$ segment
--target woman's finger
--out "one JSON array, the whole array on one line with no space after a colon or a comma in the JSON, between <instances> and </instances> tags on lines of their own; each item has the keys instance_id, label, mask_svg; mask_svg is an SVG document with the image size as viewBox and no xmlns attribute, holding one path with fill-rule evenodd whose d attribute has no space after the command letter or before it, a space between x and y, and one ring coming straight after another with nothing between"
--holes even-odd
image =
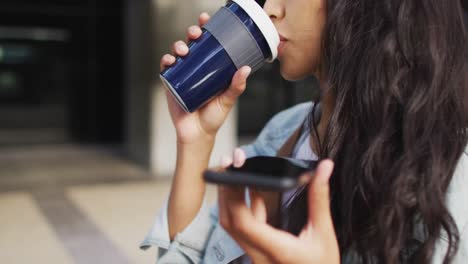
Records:
<instances>
[{"instance_id":1,"label":"woman's finger","mask_svg":"<svg viewBox=\"0 0 468 264\"><path fill-rule=\"evenodd\" d=\"M229 219L226 230L242 247L248 254L259 254L267 257L267 259L281 259L282 251L287 246L294 246L297 238L294 236L284 231L275 229L264 221L260 221L255 217L250 208L247 207L244 196L245 193L238 188L225 187L222 195L224 202L223 206L225 213ZM264 215L259 217L265 219ZM275 240L275 244L271 242Z\"/></svg>"},{"instance_id":2,"label":"woman's finger","mask_svg":"<svg viewBox=\"0 0 468 264\"><path fill-rule=\"evenodd\" d=\"M251 68L248 66L242 66L234 75L230 87L225 91L218 97L221 104L222 111L227 112L230 110L237 100L238 97L244 92L246 87L247 79L251 72Z\"/></svg>"},{"instance_id":3,"label":"woman's finger","mask_svg":"<svg viewBox=\"0 0 468 264\"><path fill-rule=\"evenodd\" d=\"M230 230L237 233L247 242L254 244L264 239L265 244L268 240L267 237L276 237L278 233L272 232L274 233L268 232L275 229L266 223L258 221L254 216L250 208L248 208L245 202L245 189L242 187L224 187L222 195L224 199L226 211L230 220L231 226L228 226ZM267 234L262 235L262 230L264 231L268 230ZM277 232L283 233L283 231L279 231Z\"/></svg>"},{"instance_id":4,"label":"woman's finger","mask_svg":"<svg viewBox=\"0 0 468 264\"><path fill-rule=\"evenodd\" d=\"M255 254L255 248L253 247L242 239L242 238L237 236L236 232L231 232L232 228L233 224L232 226L231 216L228 212L228 209L226 205L229 203L225 195L226 191L225 191L227 187L223 186L219 186L218 189L218 197L219 215L219 219L220 223L227 232L231 234L232 237L236 240L240 247L244 249L249 255L254 254Z\"/></svg>"},{"instance_id":5,"label":"woman's finger","mask_svg":"<svg viewBox=\"0 0 468 264\"><path fill-rule=\"evenodd\" d=\"M229 219L227 210L226 206L226 202L225 193L224 191L225 187L221 185L217 187L218 191L218 205L219 213L218 215L220 224L227 230L228 230L231 224L230 223L230 219Z\"/></svg>"},{"instance_id":6,"label":"woman's finger","mask_svg":"<svg viewBox=\"0 0 468 264\"><path fill-rule=\"evenodd\" d=\"M160 70L162 71L167 67L175 63L176 59L173 55L167 54L166 54L161 58L160 63Z\"/></svg>"},{"instance_id":7,"label":"woman's finger","mask_svg":"<svg viewBox=\"0 0 468 264\"><path fill-rule=\"evenodd\" d=\"M187 45L184 41L179 41L181 40L177 41L172 45L172 50L173 54L177 55L178 56L185 56L188 54L189 50L188 46Z\"/></svg>"},{"instance_id":8,"label":"woman's finger","mask_svg":"<svg viewBox=\"0 0 468 264\"><path fill-rule=\"evenodd\" d=\"M194 26L190 26L187 30L187 43L193 40L195 40L199 38L202 34L202 31L200 27L196 25L192 25Z\"/></svg>"},{"instance_id":9,"label":"woman's finger","mask_svg":"<svg viewBox=\"0 0 468 264\"><path fill-rule=\"evenodd\" d=\"M199 17L199 26L202 27L209 21L210 17L206 12L203 12Z\"/></svg>"},{"instance_id":10,"label":"woman's finger","mask_svg":"<svg viewBox=\"0 0 468 264\"><path fill-rule=\"evenodd\" d=\"M255 218L259 221L265 223L267 220L268 215L267 212L267 207L264 200L263 196L257 191L253 189L249 189L249 193L251 202L251 210Z\"/></svg>"},{"instance_id":11,"label":"woman's finger","mask_svg":"<svg viewBox=\"0 0 468 264\"><path fill-rule=\"evenodd\" d=\"M315 230L327 232L334 230L333 223L331 215L330 202L329 180L333 171L334 163L330 160L323 160L318 166L309 188L308 201L308 205L309 223L313 226Z\"/></svg>"},{"instance_id":12,"label":"woman's finger","mask_svg":"<svg viewBox=\"0 0 468 264\"><path fill-rule=\"evenodd\" d=\"M234 167L238 168L242 167L245 162L246 158L245 152L240 148L236 148L234 152L234 159L233 163Z\"/></svg>"}]
</instances>

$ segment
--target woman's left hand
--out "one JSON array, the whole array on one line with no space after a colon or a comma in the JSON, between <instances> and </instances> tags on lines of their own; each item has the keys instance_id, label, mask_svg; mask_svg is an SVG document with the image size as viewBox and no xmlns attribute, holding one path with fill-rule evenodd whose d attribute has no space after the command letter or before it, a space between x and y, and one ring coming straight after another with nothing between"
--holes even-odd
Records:
<instances>
[{"instance_id":1,"label":"woman's left hand","mask_svg":"<svg viewBox=\"0 0 468 264\"><path fill-rule=\"evenodd\" d=\"M250 190L251 200L251 209L245 203L245 188L220 186L218 191L220 212L220 222L226 230L239 244L254 263L292 263L296 264L307 263L325 263L329 264L340 263L340 254L331 215L330 204L329 179L333 170L333 162L329 160L320 162L310 185L308 201L308 221L298 237L287 232L275 228L267 224L267 215L265 203L262 196L258 192Z\"/></svg>"}]
</instances>

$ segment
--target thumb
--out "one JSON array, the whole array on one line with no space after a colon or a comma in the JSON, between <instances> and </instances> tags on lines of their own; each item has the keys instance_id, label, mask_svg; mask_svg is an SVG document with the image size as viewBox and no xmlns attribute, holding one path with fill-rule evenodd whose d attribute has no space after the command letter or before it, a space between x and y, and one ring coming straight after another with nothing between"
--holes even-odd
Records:
<instances>
[{"instance_id":1,"label":"thumb","mask_svg":"<svg viewBox=\"0 0 468 264\"><path fill-rule=\"evenodd\" d=\"M236 148L234 152L234 159L233 163L234 167L238 168L243 166L246 160L246 155L244 151L240 148Z\"/></svg>"},{"instance_id":2,"label":"thumb","mask_svg":"<svg viewBox=\"0 0 468 264\"><path fill-rule=\"evenodd\" d=\"M230 109L235 103L237 99L244 91L246 87L247 79L249 76L251 72L251 68L248 66L244 66L238 70L234 75L231 84L228 89L221 94L219 98L222 105L225 109Z\"/></svg>"},{"instance_id":3,"label":"thumb","mask_svg":"<svg viewBox=\"0 0 468 264\"><path fill-rule=\"evenodd\" d=\"M308 205L309 215L308 219L309 225L312 225L314 229L320 232L324 231L327 232L331 230L334 230L331 216L330 201L330 193L329 180L331 175L333 171L334 163L330 160L321 161L317 168L309 188L308 201Z\"/></svg>"}]
</instances>

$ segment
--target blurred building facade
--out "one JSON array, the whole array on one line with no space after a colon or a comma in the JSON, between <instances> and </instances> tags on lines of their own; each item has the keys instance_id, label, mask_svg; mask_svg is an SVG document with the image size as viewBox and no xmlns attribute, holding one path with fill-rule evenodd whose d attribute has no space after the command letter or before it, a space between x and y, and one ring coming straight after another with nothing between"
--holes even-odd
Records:
<instances>
[{"instance_id":1,"label":"blurred building facade","mask_svg":"<svg viewBox=\"0 0 468 264\"><path fill-rule=\"evenodd\" d=\"M1 105L0 114L1 144L81 142L82 143L109 143L123 141L122 118L124 101L123 88L123 43L122 39L124 18L121 14L123 7L123 0L112 1L112 5L103 1L54 0L50 1L41 0L37 1L21 0L17 1L3 0L0 4L0 95Z\"/></svg>"},{"instance_id":2,"label":"blurred building facade","mask_svg":"<svg viewBox=\"0 0 468 264\"><path fill-rule=\"evenodd\" d=\"M160 57L169 51L174 40L185 39L185 32L188 25L196 24L200 13L204 11L213 14L225 1L213 0L34 0L1 0L0 8L0 147L33 144L59 144L66 143L116 146L125 150L128 157L159 176L171 175L175 164L175 135L166 106L164 90L158 78ZM237 144L239 137L253 137L274 113L298 102L310 100L314 93L310 86L315 86L314 79L299 83L290 83L282 80L278 73L278 63L266 65L250 78L248 89L220 132L214 152L212 164L216 164L222 154L230 153Z\"/></svg>"}]
</instances>

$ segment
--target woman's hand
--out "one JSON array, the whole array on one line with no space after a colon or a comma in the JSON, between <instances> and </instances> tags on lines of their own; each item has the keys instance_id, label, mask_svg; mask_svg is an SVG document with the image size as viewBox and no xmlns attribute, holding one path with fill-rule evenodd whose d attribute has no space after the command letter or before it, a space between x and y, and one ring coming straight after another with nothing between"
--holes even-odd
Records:
<instances>
[{"instance_id":1,"label":"woman's hand","mask_svg":"<svg viewBox=\"0 0 468 264\"><path fill-rule=\"evenodd\" d=\"M260 195L263 199L267 213L267 222L272 225L278 225L278 214L279 210L280 198L281 193L277 192L265 191L259 191L249 190L255 194ZM221 171L232 165L237 168L242 167L245 162L246 158L245 152L241 148L236 148L234 152L233 157L229 156L223 156L221 163Z\"/></svg>"},{"instance_id":2,"label":"woman's hand","mask_svg":"<svg viewBox=\"0 0 468 264\"><path fill-rule=\"evenodd\" d=\"M172 120L176 129L178 142L180 144L202 143L207 142L213 142L217 132L224 122L228 114L234 105L239 95L242 94L246 87L246 81L251 71L250 67L244 66L235 73L229 88L194 113L186 113L178 104L167 90L166 93L168 105ZM202 33L201 27L209 20L208 14L202 13L199 18L199 26L194 25L188 28L187 37L189 41L198 39ZM176 41L173 46L173 54L183 57L187 55L189 51L187 44L182 41ZM161 58L160 65L161 71L176 62L175 55L167 54Z\"/></svg>"},{"instance_id":3,"label":"woman's hand","mask_svg":"<svg viewBox=\"0 0 468 264\"><path fill-rule=\"evenodd\" d=\"M262 196L255 192L251 192L251 209L245 205L245 193L243 188L229 187L219 187L219 194L220 220L222 225L246 252L255 263L325 263L329 264L340 263L340 255L331 215L329 197L329 179L333 170L333 162L327 160L320 163L310 185L308 201L308 220L306 225L298 236L274 228L266 223L267 214L265 204Z\"/></svg>"}]
</instances>

